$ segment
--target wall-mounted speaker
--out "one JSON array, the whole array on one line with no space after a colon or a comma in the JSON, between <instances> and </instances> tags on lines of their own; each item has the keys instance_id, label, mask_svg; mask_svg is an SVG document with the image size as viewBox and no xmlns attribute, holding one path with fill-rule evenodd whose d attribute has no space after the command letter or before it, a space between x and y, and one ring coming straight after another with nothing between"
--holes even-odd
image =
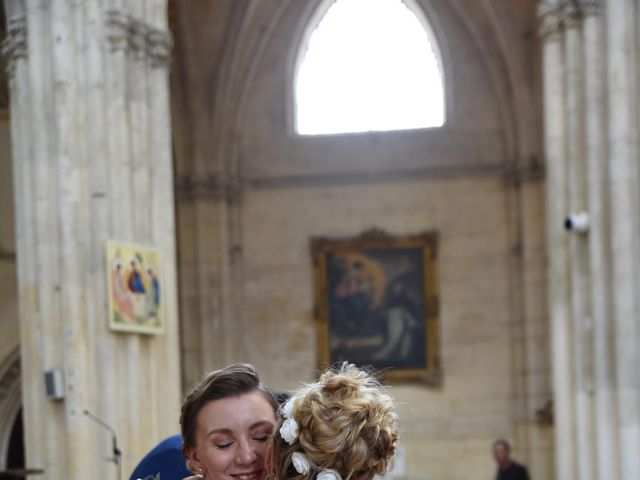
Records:
<instances>
[{"instance_id":1,"label":"wall-mounted speaker","mask_svg":"<svg viewBox=\"0 0 640 480\"><path fill-rule=\"evenodd\" d=\"M44 372L45 389L47 398L50 400L60 400L64 399L64 382L63 373L61 369L52 369Z\"/></svg>"}]
</instances>

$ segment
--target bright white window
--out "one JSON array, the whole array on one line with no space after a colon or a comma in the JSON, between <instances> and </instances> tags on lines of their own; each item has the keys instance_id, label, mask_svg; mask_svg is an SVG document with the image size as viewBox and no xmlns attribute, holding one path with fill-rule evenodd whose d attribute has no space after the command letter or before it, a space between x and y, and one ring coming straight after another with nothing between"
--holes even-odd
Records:
<instances>
[{"instance_id":1,"label":"bright white window","mask_svg":"<svg viewBox=\"0 0 640 480\"><path fill-rule=\"evenodd\" d=\"M419 10L407 0L337 0L332 3L313 31L308 35L300 57L295 81L296 129L299 134L327 134L424 128L442 126L444 122L444 94L439 52L429 26Z\"/></svg>"}]
</instances>

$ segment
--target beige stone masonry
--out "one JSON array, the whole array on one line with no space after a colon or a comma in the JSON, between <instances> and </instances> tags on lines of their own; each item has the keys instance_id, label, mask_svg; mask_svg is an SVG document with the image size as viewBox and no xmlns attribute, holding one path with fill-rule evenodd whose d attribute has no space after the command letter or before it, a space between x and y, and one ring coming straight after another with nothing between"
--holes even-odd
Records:
<instances>
[{"instance_id":1,"label":"beige stone masonry","mask_svg":"<svg viewBox=\"0 0 640 480\"><path fill-rule=\"evenodd\" d=\"M44 469L46 478L115 478L116 466L106 459L112 455L110 433L83 414L86 409L114 428L122 453L121 475L124 479L147 450L164 437L175 432L180 395L173 197L167 66L170 45L164 0L129 2L82 1L38 2L12 0L5 2L10 32L3 48L10 60L11 116L17 232L17 259L26 459L27 467ZM106 241L113 240L152 246L160 250L163 262L163 290L166 312L166 332L156 336L115 333L107 328ZM43 371L56 368L64 372L65 399L51 402L44 394ZM114 49L114 17L126 19L122 41L137 48Z\"/></svg>"}]
</instances>

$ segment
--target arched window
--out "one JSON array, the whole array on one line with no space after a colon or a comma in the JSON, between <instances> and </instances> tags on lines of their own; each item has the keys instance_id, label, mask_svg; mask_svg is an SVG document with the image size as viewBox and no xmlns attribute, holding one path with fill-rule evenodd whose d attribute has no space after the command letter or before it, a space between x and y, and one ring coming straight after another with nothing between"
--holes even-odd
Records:
<instances>
[{"instance_id":1,"label":"arched window","mask_svg":"<svg viewBox=\"0 0 640 480\"><path fill-rule=\"evenodd\" d=\"M298 57L295 85L295 117L296 131L300 134L324 134L411 129L443 126L444 122L444 93L439 51L429 25L419 8L410 0L336 0L328 3L319 22L311 26Z\"/></svg>"}]
</instances>

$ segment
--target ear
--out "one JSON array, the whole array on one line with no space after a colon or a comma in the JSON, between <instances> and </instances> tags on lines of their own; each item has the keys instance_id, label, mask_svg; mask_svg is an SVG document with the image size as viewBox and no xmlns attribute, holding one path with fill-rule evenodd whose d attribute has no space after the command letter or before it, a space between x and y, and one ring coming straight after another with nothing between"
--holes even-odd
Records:
<instances>
[{"instance_id":1,"label":"ear","mask_svg":"<svg viewBox=\"0 0 640 480\"><path fill-rule=\"evenodd\" d=\"M202 464L200 460L197 452L195 448L193 448L188 451L187 464L188 468L195 473L202 472Z\"/></svg>"}]
</instances>

